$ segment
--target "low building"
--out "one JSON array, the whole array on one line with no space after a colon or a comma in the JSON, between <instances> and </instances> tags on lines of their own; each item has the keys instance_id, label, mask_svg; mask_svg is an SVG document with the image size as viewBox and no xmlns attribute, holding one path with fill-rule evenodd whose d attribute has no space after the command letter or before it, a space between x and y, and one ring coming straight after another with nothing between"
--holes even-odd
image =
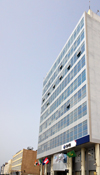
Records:
<instances>
[{"instance_id":1,"label":"low building","mask_svg":"<svg viewBox=\"0 0 100 175\"><path fill-rule=\"evenodd\" d=\"M4 169L5 165L4 163L1 167L1 174L4 174Z\"/></svg>"},{"instance_id":2,"label":"low building","mask_svg":"<svg viewBox=\"0 0 100 175\"><path fill-rule=\"evenodd\" d=\"M11 164L12 160L9 160L6 164L5 162L4 170L4 174L6 175L11 173Z\"/></svg>"},{"instance_id":3,"label":"low building","mask_svg":"<svg viewBox=\"0 0 100 175\"><path fill-rule=\"evenodd\" d=\"M14 174L21 175L21 174L24 175L30 174L35 175L39 175L39 166L34 166L34 163L36 159L37 155L37 151L30 150L26 149L24 149L18 152L13 156L11 169L11 173L14 175Z\"/></svg>"}]
</instances>

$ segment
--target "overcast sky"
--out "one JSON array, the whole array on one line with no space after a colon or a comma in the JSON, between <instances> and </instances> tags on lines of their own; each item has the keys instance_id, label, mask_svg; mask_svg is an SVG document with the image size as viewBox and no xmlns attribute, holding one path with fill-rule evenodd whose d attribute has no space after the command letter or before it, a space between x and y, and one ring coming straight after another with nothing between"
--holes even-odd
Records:
<instances>
[{"instance_id":1,"label":"overcast sky","mask_svg":"<svg viewBox=\"0 0 100 175\"><path fill-rule=\"evenodd\" d=\"M33 146L36 151L38 143L39 125L40 120L41 104L43 80L68 38L72 32L77 23L81 17L84 11L88 12L89 6L89 0L0 0L0 166L12 158L14 154L20 150L29 146ZM100 8L100 0L91 0L91 9L96 13ZM100 15L100 12L97 14Z\"/></svg>"}]
</instances>

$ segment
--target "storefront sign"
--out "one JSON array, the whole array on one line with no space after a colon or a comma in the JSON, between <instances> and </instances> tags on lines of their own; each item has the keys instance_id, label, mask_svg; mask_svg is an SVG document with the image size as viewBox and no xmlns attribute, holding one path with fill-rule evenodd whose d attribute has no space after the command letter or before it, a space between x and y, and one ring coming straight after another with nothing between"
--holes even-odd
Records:
<instances>
[{"instance_id":1,"label":"storefront sign","mask_svg":"<svg viewBox=\"0 0 100 175\"><path fill-rule=\"evenodd\" d=\"M65 171L67 167L67 155L62 153L58 153L60 154L54 154L53 157L53 170L56 171Z\"/></svg>"},{"instance_id":2,"label":"storefront sign","mask_svg":"<svg viewBox=\"0 0 100 175\"><path fill-rule=\"evenodd\" d=\"M69 142L63 145L62 146L62 150L68 149L76 146L76 141L75 140L70 142Z\"/></svg>"}]
</instances>

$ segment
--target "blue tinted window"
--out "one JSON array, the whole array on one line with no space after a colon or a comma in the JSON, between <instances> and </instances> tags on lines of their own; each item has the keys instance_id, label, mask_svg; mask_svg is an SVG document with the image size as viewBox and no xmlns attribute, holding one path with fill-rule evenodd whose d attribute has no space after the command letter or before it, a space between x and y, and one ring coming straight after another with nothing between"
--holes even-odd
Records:
<instances>
[{"instance_id":1,"label":"blue tinted window","mask_svg":"<svg viewBox=\"0 0 100 175\"><path fill-rule=\"evenodd\" d=\"M78 108L78 118L81 118L82 116L82 107L80 105Z\"/></svg>"},{"instance_id":2,"label":"blue tinted window","mask_svg":"<svg viewBox=\"0 0 100 175\"><path fill-rule=\"evenodd\" d=\"M79 75L78 80L78 86L80 86L81 82L81 75Z\"/></svg>"},{"instance_id":3,"label":"blue tinted window","mask_svg":"<svg viewBox=\"0 0 100 175\"><path fill-rule=\"evenodd\" d=\"M84 82L86 78L86 74L84 70L82 73L82 82Z\"/></svg>"}]
</instances>

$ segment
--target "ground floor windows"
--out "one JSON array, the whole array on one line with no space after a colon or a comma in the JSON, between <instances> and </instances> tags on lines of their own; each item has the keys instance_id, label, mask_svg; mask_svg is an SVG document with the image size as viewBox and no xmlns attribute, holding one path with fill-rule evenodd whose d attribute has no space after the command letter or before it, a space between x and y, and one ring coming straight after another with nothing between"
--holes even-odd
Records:
<instances>
[{"instance_id":1,"label":"ground floor windows","mask_svg":"<svg viewBox=\"0 0 100 175\"><path fill-rule=\"evenodd\" d=\"M68 172L71 175L83 175L81 174L88 175L94 175L99 174L99 171L96 172L96 166L93 166L95 161L95 156L93 159L89 159L90 154L87 153L89 153L94 154L96 150L95 149L95 145L92 147L88 147L88 144L84 144L82 148L82 144L79 148L76 149L74 146L73 150L75 151L75 157L71 157L73 158L67 156L66 158L67 160L66 164L63 160L63 156L67 154L70 150L66 150L66 152L61 152L56 154L50 155L49 156L50 163L45 166L44 164L44 169L45 171L47 166L47 174L44 175L67 175ZM52 163L51 165L51 161L52 159ZM84 154L84 156L81 155ZM100 147L99 148L100 150Z\"/></svg>"}]
</instances>

